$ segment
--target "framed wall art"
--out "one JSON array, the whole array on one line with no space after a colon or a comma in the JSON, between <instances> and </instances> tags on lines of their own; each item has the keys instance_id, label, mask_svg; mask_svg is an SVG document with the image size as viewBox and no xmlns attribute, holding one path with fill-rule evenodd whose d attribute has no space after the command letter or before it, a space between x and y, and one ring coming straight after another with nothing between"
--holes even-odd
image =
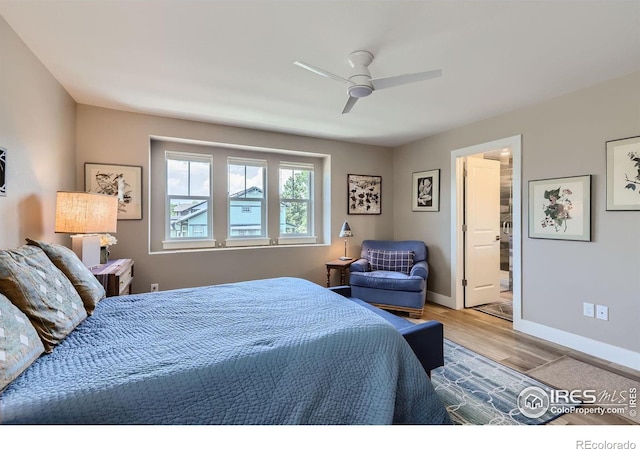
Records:
<instances>
[{"instance_id":1,"label":"framed wall art","mask_svg":"<svg viewBox=\"0 0 640 449\"><path fill-rule=\"evenodd\" d=\"M610 141L606 142L606 164L607 168L606 185L606 210L610 211L631 210L640 211L640 136Z\"/></svg>"},{"instance_id":2,"label":"framed wall art","mask_svg":"<svg viewBox=\"0 0 640 449\"><path fill-rule=\"evenodd\" d=\"M367 214L374 215L381 214L381 176L376 176L348 174L348 214L356 215L359 214Z\"/></svg>"},{"instance_id":3,"label":"framed wall art","mask_svg":"<svg viewBox=\"0 0 640 449\"><path fill-rule=\"evenodd\" d=\"M118 220L133 220L142 219L142 166L119 165L94 163L85 163L85 190L89 192L118 196Z\"/></svg>"},{"instance_id":4,"label":"framed wall art","mask_svg":"<svg viewBox=\"0 0 640 449\"><path fill-rule=\"evenodd\" d=\"M1 147L0 148L0 196L7 196L6 187L6 156L7 150Z\"/></svg>"},{"instance_id":5,"label":"framed wall art","mask_svg":"<svg viewBox=\"0 0 640 449\"><path fill-rule=\"evenodd\" d=\"M438 169L413 173L412 190L412 211L439 211L440 170Z\"/></svg>"},{"instance_id":6,"label":"framed wall art","mask_svg":"<svg viewBox=\"0 0 640 449\"><path fill-rule=\"evenodd\" d=\"M535 238L586 241L591 241L591 175L529 181L529 238Z\"/></svg>"}]
</instances>

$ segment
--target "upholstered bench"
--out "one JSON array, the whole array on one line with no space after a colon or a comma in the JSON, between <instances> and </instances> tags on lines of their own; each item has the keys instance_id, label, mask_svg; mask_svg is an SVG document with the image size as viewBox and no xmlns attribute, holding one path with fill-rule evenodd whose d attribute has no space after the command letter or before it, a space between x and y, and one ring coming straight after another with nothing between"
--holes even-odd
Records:
<instances>
[{"instance_id":1,"label":"upholstered bench","mask_svg":"<svg viewBox=\"0 0 640 449\"><path fill-rule=\"evenodd\" d=\"M357 298L351 297L351 288L348 286L330 287L331 290L364 307L379 315L393 325L409 344L429 376L431 370L444 365L443 344L443 324L437 321L433 320L422 323L415 324L399 316L381 309Z\"/></svg>"}]
</instances>

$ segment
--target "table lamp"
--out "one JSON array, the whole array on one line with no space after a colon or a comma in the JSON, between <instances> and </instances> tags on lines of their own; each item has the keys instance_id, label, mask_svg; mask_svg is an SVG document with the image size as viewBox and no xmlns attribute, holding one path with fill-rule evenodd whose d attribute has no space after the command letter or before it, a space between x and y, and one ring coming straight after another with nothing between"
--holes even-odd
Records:
<instances>
[{"instance_id":1,"label":"table lamp","mask_svg":"<svg viewBox=\"0 0 640 449\"><path fill-rule=\"evenodd\" d=\"M342 226L341 230L338 237L345 238L345 252L344 256L339 258L341 260L352 260L352 258L348 257L347 256L347 238L353 237L354 235L347 221L345 220Z\"/></svg>"},{"instance_id":2,"label":"table lamp","mask_svg":"<svg viewBox=\"0 0 640 449\"><path fill-rule=\"evenodd\" d=\"M116 232L117 224L118 201L116 196L79 192L62 192L58 191L56 201L55 233L72 233L72 248L84 265L90 268L100 264L100 238L98 233Z\"/></svg>"}]
</instances>

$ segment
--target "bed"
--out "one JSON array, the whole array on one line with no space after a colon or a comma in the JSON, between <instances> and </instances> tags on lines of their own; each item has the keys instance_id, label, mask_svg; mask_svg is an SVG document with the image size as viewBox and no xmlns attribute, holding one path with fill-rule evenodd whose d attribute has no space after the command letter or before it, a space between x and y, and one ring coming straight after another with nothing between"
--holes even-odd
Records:
<instances>
[{"instance_id":1,"label":"bed","mask_svg":"<svg viewBox=\"0 0 640 449\"><path fill-rule=\"evenodd\" d=\"M449 424L449 416L414 353L393 326L376 314L329 290L305 280L293 278L278 278L221 285L107 298L98 302L91 315L84 319L49 352L41 355L0 393L0 423L7 424Z\"/></svg>"}]
</instances>

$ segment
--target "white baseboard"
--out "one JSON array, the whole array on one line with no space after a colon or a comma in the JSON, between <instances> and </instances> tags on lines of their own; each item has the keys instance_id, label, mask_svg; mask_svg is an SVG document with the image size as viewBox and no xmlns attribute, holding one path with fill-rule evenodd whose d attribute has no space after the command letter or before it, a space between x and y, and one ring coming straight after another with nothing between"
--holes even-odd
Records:
<instances>
[{"instance_id":1,"label":"white baseboard","mask_svg":"<svg viewBox=\"0 0 640 449\"><path fill-rule=\"evenodd\" d=\"M431 291L427 291L426 299L427 301L453 309L456 309L455 305L455 301L451 297L439 294Z\"/></svg>"},{"instance_id":2,"label":"white baseboard","mask_svg":"<svg viewBox=\"0 0 640 449\"><path fill-rule=\"evenodd\" d=\"M579 351L604 360L622 365L640 371L640 353L601 342L526 320L518 320L518 323L514 322L514 329L521 332Z\"/></svg>"},{"instance_id":3,"label":"white baseboard","mask_svg":"<svg viewBox=\"0 0 640 449\"><path fill-rule=\"evenodd\" d=\"M595 357L633 369L640 371L640 353L577 335L530 321L520 319L514 321L514 330L554 343L570 348ZM429 291L427 293L427 301L453 309L455 309L455 301L450 297Z\"/></svg>"}]
</instances>

